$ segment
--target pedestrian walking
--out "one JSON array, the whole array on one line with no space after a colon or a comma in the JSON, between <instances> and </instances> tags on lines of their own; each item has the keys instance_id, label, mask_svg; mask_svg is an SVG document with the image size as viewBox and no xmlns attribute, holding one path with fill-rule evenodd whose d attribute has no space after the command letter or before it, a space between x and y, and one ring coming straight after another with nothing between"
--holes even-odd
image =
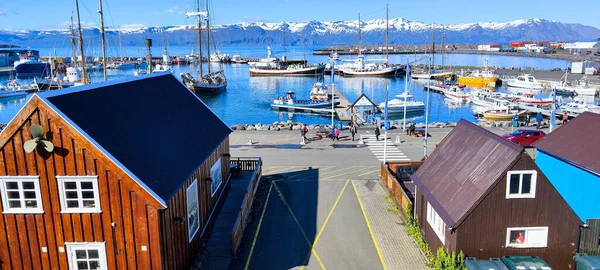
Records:
<instances>
[{"instance_id":1,"label":"pedestrian walking","mask_svg":"<svg viewBox=\"0 0 600 270\"><path fill-rule=\"evenodd\" d=\"M563 125L567 123L568 121L568 116L567 112L563 112Z\"/></svg>"},{"instance_id":2,"label":"pedestrian walking","mask_svg":"<svg viewBox=\"0 0 600 270\"><path fill-rule=\"evenodd\" d=\"M376 140L379 141L379 137L380 133L379 126L376 126L375 129L374 134L375 132Z\"/></svg>"},{"instance_id":3,"label":"pedestrian walking","mask_svg":"<svg viewBox=\"0 0 600 270\"><path fill-rule=\"evenodd\" d=\"M303 124L302 128L301 129L301 134L304 140L308 140L306 136L306 135L308 131L308 127L307 129L306 124Z\"/></svg>"},{"instance_id":4,"label":"pedestrian walking","mask_svg":"<svg viewBox=\"0 0 600 270\"><path fill-rule=\"evenodd\" d=\"M518 125L518 117L517 113L514 113L512 120L513 122L513 127L518 127L519 123Z\"/></svg>"},{"instance_id":5,"label":"pedestrian walking","mask_svg":"<svg viewBox=\"0 0 600 270\"><path fill-rule=\"evenodd\" d=\"M334 132L334 140L340 141L339 140L339 131L338 127L335 127Z\"/></svg>"},{"instance_id":6,"label":"pedestrian walking","mask_svg":"<svg viewBox=\"0 0 600 270\"><path fill-rule=\"evenodd\" d=\"M357 129L356 125L353 124L350 129L352 138L352 141L356 140L355 139L355 134L357 134Z\"/></svg>"},{"instance_id":7,"label":"pedestrian walking","mask_svg":"<svg viewBox=\"0 0 600 270\"><path fill-rule=\"evenodd\" d=\"M530 115L531 114L527 113L525 119L525 126L528 127L529 127L530 121Z\"/></svg>"},{"instance_id":8,"label":"pedestrian walking","mask_svg":"<svg viewBox=\"0 0 600 270\"><path fill-rule=\"evenodd\" d=\"M536 116L537 125L537 129L540 129L541 127L541 122L543 119L543 117L541 113L538 113Z\"/></svg>"}]
</instances>

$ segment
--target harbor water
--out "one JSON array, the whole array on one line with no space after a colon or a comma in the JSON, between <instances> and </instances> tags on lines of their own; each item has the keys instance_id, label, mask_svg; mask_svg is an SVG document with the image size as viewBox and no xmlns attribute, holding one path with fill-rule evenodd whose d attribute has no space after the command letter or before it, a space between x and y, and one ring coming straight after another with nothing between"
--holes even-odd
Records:
<instances>
[{"instance_id":1,"label":"harbor water","mask_svg":"<svg viewBox=\"0 0 600 270\"><path fill-rule=\"evenodd\" d=\"M331 82L330 75L319 78L309 77L250 77L247 64L222 64L228 80L227 90L217 95L199 96L227 125L260 123L267 124L275 122L291 120L311 124L326 124L331 122L330 117L303 113L293 113L274 111L270 108L271 103L280 96L284 96L287 91L294 91L299 99L307 99L312 85L318 81ZM377 104L384 101L386 85L389 99L404 92L405 86L404 74L394 78L368 78L335 76L335 84L351 102L364 93ZM527 68L542 69L565 68L569 63L564 60L502 56L494 56L451 54L444 57L445 65L474 66L482 66L486 60L490 66L508 68ZM443 95L431 93L429 100L429 122L459 121L460 117L475 122L471 105L448 101ZM0 123L7 123L19 110L31 95L25 98L0 100ZM327 56L315 56L311 54L313 48L289 47L285 51L286 56L290 59L301 59L306 57L309 63L327 63ZM243 57L266 57L266 47L224 47L220 52L231 55L239 54ZM409 90L416 100L425 102L427 93L423 89L426 82L409 81ZM402 64L424 57L420 55L390 55L389 63ZM128 70L108 70L109 80L133 76L134 69ZM173 73L178 79L181 72L197 73L198 67L191 65L178 66L173 65ZM190 53L191 48L169 48L170 55L184 55ZM128 48L130 56L141 57L146 49ZM102 71L89 74L92 82L102 81ZM39 48L41 56L54 54L54 48ZM425 122L424 115L412 115L410 121ZM56 55L69 55L70 48L56 49ZM284 54L284 48L273 47L274 56L280 56ZM163 48L155 47L152 54L159 57ZM437 65L441 64L441 56L436 55L435 60ZM0 77L0 83L7 81L10 76ZM342 56L341 59L352 59L356 56ZM368 58L386 58L382 56L368 56ZM549 93L540 93L540 97L547 97ZM503 92L507 90L500 87L497 91ZM220 68L218 64L212 68Z\"/></svg>"}]
</instances>

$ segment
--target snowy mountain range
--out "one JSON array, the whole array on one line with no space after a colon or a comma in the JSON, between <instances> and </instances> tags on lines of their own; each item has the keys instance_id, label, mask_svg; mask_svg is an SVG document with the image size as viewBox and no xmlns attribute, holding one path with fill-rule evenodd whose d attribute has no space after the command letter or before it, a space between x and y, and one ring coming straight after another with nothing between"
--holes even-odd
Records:
<instances>
[{"instance_id":1,"label":"snowy mountain range","mask_svg":"<svg viewBox=\"0 0 600 270\"><path fill-rule=\"evenodd\" d=\"M435 25L412 21L401 18L389 20L389 40L391 44L423 44L428 37L431 41L432 29L436 31L435 38L437 43L441 42L441 33L443 28L446 43L478 44L485 43L506 43L517 40L543 40L590 41L600 37L600 29L579 24L571 24L550 20L540 19L518 20L503 23L483 22L461 24ZM317 21L268 23L260 22L213 26L214 37L219 45L262 45L266 44L277 45L348 45L357 44L358 20L350 21L322 22ZM148 27L141 25L127 25L116 29L107 29L107 38L110 44L119 44L119 37L123 46L144 46L144 38L153 38L156 44L166 38L170 46L189 45L195 43L196 35L193 25L164 26L160 27ZM42 46L70 46L70 29L46 29L38 30L0 31L0 43L5 43L31 47ZM386 20L375 19L361 22L363 44L383 44L385 39ZM99 44L99 28L87 28L83 30L84 37L92 37L92 43Z\"/></svg>"}]
</instances>

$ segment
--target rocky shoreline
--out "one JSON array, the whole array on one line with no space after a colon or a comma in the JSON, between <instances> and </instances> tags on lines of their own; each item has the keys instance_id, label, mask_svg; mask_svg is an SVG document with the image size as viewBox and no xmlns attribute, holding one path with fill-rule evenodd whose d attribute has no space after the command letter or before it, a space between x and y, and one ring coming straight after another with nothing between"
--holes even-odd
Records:
<instances>
[{"instance_id":1,"label":"rocky shoreline","mask_svg":"<svg viewBox=\"0 0 600 270\"><path fill-rule=\"evenodd\" d=\"M230 128L235 131L299 131L304 123L289 121L276 122L269 124L264 124L260 123L254 124L243 124L231 125ZM513 125L511 121L495 121L491 122L485 121L474 123L483 128L501 127L509 128ZM431 128L451 128L456 126L457 122L433 122L428 125ZM333 127L329 124L311 124L306 126L310 130L319 130L321 129L328 130ZM402 129L402 125L392 123L391 129ZM425 123L417 123L414 125L418 128L425 128ZM372 125L368 125L366 126L360 126L359 129L374 127ZM349 129L349 125L343 125L341 130ZM549 124L547 120L542 122L543 127ZM534 127L537 123L531 122L528 127ZM521 127L525 126L524 122L520 121L519 123ZM557 125L561 122L557 120Z\"/></svg>"}]
</instances>

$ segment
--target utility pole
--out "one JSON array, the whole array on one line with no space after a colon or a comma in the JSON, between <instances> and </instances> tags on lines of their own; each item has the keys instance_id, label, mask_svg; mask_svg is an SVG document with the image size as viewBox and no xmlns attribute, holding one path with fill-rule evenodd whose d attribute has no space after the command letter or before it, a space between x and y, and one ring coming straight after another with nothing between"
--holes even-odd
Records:
<instances>
[{"instance_id":1,"label":"utility pole","mask_svg":"<svg viewBox=\"0 0 600 270\"><path fill-rule=\"evenodd\" d=\"M73 14L72 13L71 20L71 36L72 52L72 56L71 62L72 64L76 64L77 59L76 58L76 45L74 29L73 16Z\"/></svg>"},{"instance_id":2,"label":"utility pole","mask_svg":"<svg viewBox=\"0 0 600 270\"><path fill-rule=\"evenodd\" d=\"M442 29L442 65L441 63L442 67L442 71L444 70L445 58L445 41L444 43L445 31L443 26Z\"/></svg>"},{"instance_id":3,"label":"utility pole","mask_svg":"<svg viewBox=\"0 0 600 270\"><path fill-rule=\"evenodd\" d=\"M103 75L104 81L107 81L106 58L105 37L104 23L103 16L103 7L102 0L99 0L99 6L100 22L101 26L100 30L101 34L102 54Z\"/></svg>"},{"instance_id":4,"label":"utility pole","mask_svg":"<svg viewBox=\"0 0 600 270\"><path fill-rule=\"evenodd\" d=\"M360 13L358 13L358 54L360 57L361 53L361 24Z\"/></svg>"},{"instance_id":5,"label":"utility pole","mask_svg":"<svg viewBox=\"0 0 600 270\"><path fill-rule=\"evenodd\" d=\"M432 57L431 64L432 68L435 68L434 60L435 58L435 23L433 23L432 28Z\"/></svg>"},{"instance_id":6,"label":"utility pole","mask_svg":"<svg viewBox=\"0 0 600 270\"><path fill-rule=\"evenodd\" d=\"M78 0L76 0L76 8L78 24L78 28L79 38L78 37L79 43L80 51L82 59L82 83L88 83L86 73L85 63L85 59L83 47L83 39L81 27L80 16L79 9Z\"/></svg>"}]
</instances>

